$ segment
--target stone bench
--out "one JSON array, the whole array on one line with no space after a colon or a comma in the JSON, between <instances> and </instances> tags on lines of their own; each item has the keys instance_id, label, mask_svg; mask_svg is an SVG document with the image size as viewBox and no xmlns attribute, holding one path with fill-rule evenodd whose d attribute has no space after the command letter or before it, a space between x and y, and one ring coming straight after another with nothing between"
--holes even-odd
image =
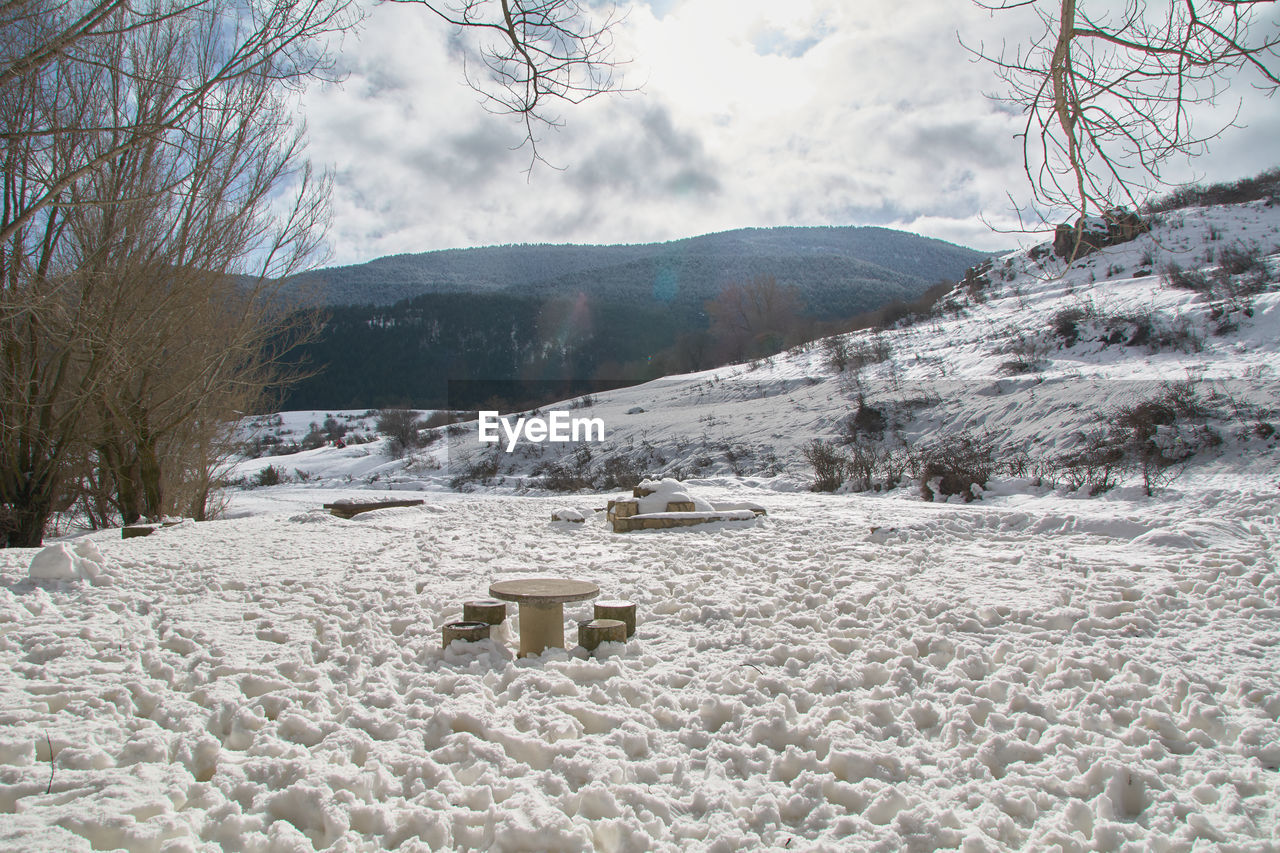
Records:
<instances>
[{"instance_id":1,"label":"stone bench","mask_svg":"<svg viewBox=\"0 0 1280 853\"><path fill-rule=\"evenodd\" d=\"M626 532L640 530L678 528L723 521L750 521L762 514L752 510L717 510L706 512L692 512L678 511L613 517L611 521L613 532Z\"/></svg>"},{"instance_id":2,"label":"stone bench","mask_svg":"<svg viewBox=\"0 0 1280 853\"><path fill-rule=\"evenodd\" d=\"M343 518L349 519L361 513L379 509L416 506L424 503L423 499L407 499L403 500L349 501L340 501L323 504L323 508L330 510L331 514Z\"/></svg>"}]
</instances>

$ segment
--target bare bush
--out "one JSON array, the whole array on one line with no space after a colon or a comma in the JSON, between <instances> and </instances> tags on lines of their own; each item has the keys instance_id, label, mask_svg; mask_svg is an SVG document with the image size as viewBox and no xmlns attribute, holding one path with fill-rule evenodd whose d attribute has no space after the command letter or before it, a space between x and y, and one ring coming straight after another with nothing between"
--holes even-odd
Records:
<instances>
[{"instance_id":1,"label":"bare bush","mask_svg":"<svg viewBox=\"0 0 1280 853\"><path fill-rule=\"evenodd\" d=\"M1087 487L1089 495L1096 495L1106 492L1118 484L1128 467L1123 451L1108 442L1104 433L1086 435L1081 433L1079 437L1080 447L1076 449L1059 455L1054 461L1054 474L1061 477L1067 487L1074 491Z\"/></svg>"},{"instance_id":2,"label":"bare bush","mask_svg":"<svg viewBox=\"0 0 1280 853\"><path fill-rule=\"evenodd\" d=\"M859 440L849 445L845 468L849 484L853 490L861 492L870 491L878 487L877 478L884 473L884 469L888 460L889 453L880 443L868 440ZM887 486L889 477L883 476Z\"/></svg>"},{"instance_id":3,"label":"bare bush","mask_svg":"<svg viewBox=\"0 0 1280 853\"><path fill-rule=\"evenodd\" d=\"M1217 254L1217 260L1220 270L1228 275L1242 275L1250 273L1265 272L1265 264L1262 260L1262 253L1260 247L1255 244L1247 246L1241 243L1232 243L1219 248Z\"/></svg>"},{"instance_id":4,"label":"bare bush","mask_svg":"<svg viewBox=\"0 0 1280 853\"><path fill-rule=\"evenodd\" d=\"M875 406L867 402L865 395L859 393L857 410L845 421L845 437L846 443L854 443L859 437L864 436L875 439L881 439L888 426L888 418L884 409Z\"/></svg>"},{"instance_id":5,"label":"bare bush","mask_svg":"<svg viewBox=\"0 0 1280 853\"><path fill-rule=\"evenodd\" d=\"M1174 261L1170 261L1162 268L1162 280L1170 287L1206 294L1211 291L1211 283L1209 278L1202 270L1186 270Z\"/></svg>"},{"instance_id":6,"label":"bare bush","mask_svg":"<svg viewBox=\"0 0 1280 853\"><path fill-rule=\"evenodd\" d=\"M1072 347L1080 337L1080 326L1082 321L1094 315L1092 307L1074 306L1062 309L1055 313L1051 321L1053 332L1062 342L1065 347Z\"/></svg>"},{"instance_id":7,"label":"bare bush","mask_svg":"<svg viewBox=\"0 0 1280 853\"><path fill-rule=\"evenodd\" d=\"M802 454L805 460L814 469L815 479L811 487L815 491L835 491L845 482L847 470L847 459L837 446L821 440L814 440L802 448Z\"/></svg>"},{"instance_id":8,"label":"bare bush","mask_svg":"<svg viewBox=\"0 0 1280 853\"><path fill-rule=\"evenodd\" d=\"M1009 375L1017 375L1038 372L1044 369L1047 357L1051 349L1051 341L1041 336L1018 333L998 351L1016 357L1001 363L1001 371Z\"/></svg>"},{"instance_id":9,"label":"bare bush","mask_svg":"<svg viewBox=\"0 0 1280 853\"><path fill-rule=\"evenodd\" d=\"M1145 207L1149 212L1163 212L1198 206L1237 204L1257 200L1268 200L1280 197L1280 168L1272 168L1254 176L1241 179L1232 182L1212 184L1208 186L1194 185L1180 187L1168 194L1154 200Z\"/></svg>"},{"instance_id":10,"label":"bare bush","mask_svg":"<svg viewBox=\"0 0 1280 853\"><path fill-rule=\"evenodd\" d=\"M456 490L466 490L475 485L488 485L497 477L500 467L498 450L469 460L464 466L461 471L451 478L450 487Z\"/></svg>"},{"instance_id":11,"label":"bare bush","mask_svg":"<svg viewBox=\"0 0 1280 853\"><path fill-rule=\"evenodd\" d=\"M936 495L962 495L966 502L973 500L975 487L985 488L995 469L995 442L987 436L962 433L944 437L915 451L916 476L920 482L920 494L927 500L933 500Z\"/></svg>"},{"instance_id":12,"label":"bare bush","mask_svg":"<svg viewBox=\"0 0 1280 853\"><path fill-rule=\"evenodd\" d=\"M853 338L847 335L838 335L823 339L822 344L825 361L828 368L839 373L850 372L857 373L864 367L886 361L892 357L892 348L888 341L877 334L867 338Z\"/></svg>"},{"instance_id":13,"label":"bare bush","mask_svg":"<svg viewBox=\"0 0 1280 853\"><path fill-rule=\"evenodd\" d=\"M1088 435L1081 434L1078 449L1062 455L1056 461L1060 472L1072 490L1088 486L1090 494L1098 494L1112 488L1130 474L1138 475L1148 496L1177 477L1196 452L1219 443L1221 439L1203 423L1190 423L1207 417L1211 413L1193 383L1169 383L1153 396L1119 407L1100 416L1101 428Z\"/></svg>"},{"instance_id":14,"label":"bare bush","mask_svg":"<svg viewBox=\"0 0 1280 853\"><path fill-rule=\"evenodd\" d=\"M821 346L825 364L828 369L841 374L848 369L850 358L850 343L848 337L844 335L834 335L821 340Z\"/></svg>"},{"instance_id":15,"label":"bare bush","mask_svg":"<svg viewBox=\"0 0 1280 853\"><path fill-rule=\"evenodd\" d=\"M424 428L424 424L416 411L400 408L381 410L376 423L376 430L389 438L389 450L393 458L400 458L407 452L420 446L422 442L420 431Z\"/></svg>"}]
</instances>

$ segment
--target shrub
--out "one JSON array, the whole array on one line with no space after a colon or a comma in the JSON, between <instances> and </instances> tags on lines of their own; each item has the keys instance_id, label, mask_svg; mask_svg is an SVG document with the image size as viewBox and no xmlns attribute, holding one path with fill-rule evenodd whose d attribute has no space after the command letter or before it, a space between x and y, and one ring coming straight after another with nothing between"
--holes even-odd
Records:
<instances>
[{"instance_id":1,"label":"shrub","mask_svg":"<svg viewBox=\"0 0 1280 853\"><path fill-rule=\"evenodd\" d=\"M1055 474L1060 474L1068 487L1075 491L1087 486L1090 495L1098 495L1113 488L1119 481L1128 466L1122 449L1109 444L1104 433L1096 433L1087 436L1082 433L1080 437L1083 445L1080 449L1061 454L1054 461Z\"/></svg>"},{"instance_id":2,"label":"shrub","mask_svg":"<svg viewBox=\"0 0 1280 853\"><path fill-rule=\"evenodd\" d=\"M1014 359L1002 362L1001 369L1005 374L1013 375L1037 372L1045 367L1045 360L1051 348L1051 343L1039 336L1017 334L997 351L1013 355Z\"/></svg>"},{"instance_id":3,"label":"shrub","mask_svg":"<svg viewBox=\"0 0 1280 853\"><path fill-rule=\"evenodd\" d=\"M327 416L323 423L323 430L328 441L336 441L344 438L350 428L347 425L340 422L332 416Z\"/></svg>"},{"instance_id":4,"label":"shrub","mask_svg":"<svg viewBox=\"0 0 1280 853\"><path fill-rule=\"evenodd\" d=\"M1217 261L1221 271L1229 275L1241 275L1257 272L1265 272L1265 268L1260 247L1256 245L1246 246L1239 243L1233 243L1219 248L1217 255Z\"/></svg>"},{"instance_id":5,"label":"shrub","mask_svg":"<svg viewBox=\"0 0 1280 853\"><path fill-rule=\"evenodd\" d=\"M964 433L945 437L921 449L918 455L917 466L922 498L932 501L937 493L945 496L961 494L967 502L974 498L973 487L985 488L994 470L994 442L987 437Z\"/></svg>"},{"instance_id":6,"label":"shrub","mask_svg":"<svg viewBox=\"0 0 1280 853\"><path fill-rule=\"evenodd\" d=\"M1168 286L1178 289L1190 290L1195 292L1207 294L1211 291L1212 285L1208 277L1200 270L1185 270L1175 262L1171 261L1162 268L1162 278Z\"/></svg>"},{"instance_id":7,"label":"shrub","mask_svg":"<svg viewBox=\"0 0 1280 853\"><path fill-rule=\"evenodd\" d=\"M1160 399L1152 399L1118 409L1112 416L1110 426L1110 442L1126 456L1135 470L1141 475L1146 495L1151 496L1155 488L1168 482L1178 473L1172 467L1189 456L1190 452L1182 443L1176 429L1177 413L1169 403Z\"/></svg>"},{"instance_id":8,"label":"shrub","mask_svg":"<svg viewBox=\"0 0 1280 853\"><path fill-rule=\"evenodd\" d=\"M541 486L546 489L554 491L577 491L593 488L595 484L591 468L592 453L589 447L580 446L571 454L565 454L554 460L541 464L535 469L535 473L542 475Z\"/></svg>"},{"instance_id":9,"label":"shrub","mask_svg":"<svg viewBox=\"0 0 1280 853\"><path fill-rule=\"evenodd\" d=\"M868 339L862 338L852 342L847 336L834 336L823 340L823 350L827 366L837 372L851 371L856 372L869 365L886 361L892 356L892 348L888 342L878 334Z\"/></svg>"},{"instance_id":10,"label":"shrub","mask_svg":"<svg viewBox=\"0 0 1280 853\"><path fill-rule=\"evenodd\" d=\"M409 450L421 446L420 430L425 426L415 411L401 408L383 409L379 414L376 424L377 431L390 439L389 448L393 458L399 458Z\"/></svg>"},{"instance_id":11,"label":"shrub","mask_svg":"<svg viewBox=\"0 0 1280 853\"><path fill-rule=\"evenodd\" d=\"M601 487L607 489L632 489L639 485L647 476L638 459L628 455L618 455L606 459L600 466Z\"/></svg>"},{"instance_id":12,"label":"shrub","mask_svg":"<svg viewBox=\"0 0 1280 853\"><path fill-rule=\"evenodd\" d=\"M1204 206L1216 204L1235 204L1251 201L1275 198L1280 191L1280 168L1272 168L1255 176L1231 182L1215 184L1208 186L1192 185L1179 188L1168 195L1151 202L1146 208L1152 212L1167 211L1196 206Z\"/></svg>"},{"instance_id":13,"label":"shrub","mask_svg":"<svg viewBox=\"0 0 1280 853\"><path fill-rule=\"evenodd\" d=\"M455 426L461 428L462 422L476 419L478 413L446 410L435 410L421 423L420 429L436 429L442 427L451 428Z\"/></svg>"},{"instance_id":14,"label":"shrub","mask_svg":"<svg viewBox=\"0 0 1280 853\"><path fill-rule=\"evenodd\" d=\"M1000 367L1001 373L1008 376L1022 375L1039 372L1045 367L1042 361L1018 358L1001 362Z\"/></svg>"},{"instance_id":15,"label":"shrub","mask_svg":"<svg viewBox=\"0 0 1280 853\"><path fill-rule=\"evenodd\" d=\"M812 491L834 491L844 483L846 476L846 459L836 446L820 440L813 440L802 449L802 454L808 464L814 469L815 479L811 487Z\"/></svg>"},{"instance_id":16,"label":"shrub","mask_svg":"<svg viewBox=\"0 0 1280 853\"><path fill-rule=\"evenodd\" d=\"M1080 323L1092 314L1091 310L1081 307L1068 307L1060 310L1054 314L1051 323L1054 334L1062 340L1064 346L1071 347L1077 342L1080 334Z\"/></svg>"},{"instance_id":17,"label":"shrub","mask_svg":"<svg viewBox=\"0 0 1280 853\"><path fill-rule=\"evenodd\" d=\"M869 491L876 487L876 477L888 461L888 453L879 445L869 441L858 441L850 445L849 455L845 464L845 470L852 488L857 491Z\"/></svg>"},{"instance_id":18,"label":"shrub","mask_svg":"<svg viewBox=\"0 0 1280 853\"><path fill-rule=\"evenodd\" d=\"M569 459L561 459L546 464L540 469L542 474L541 487L553 491L571 492L584 490L592 487L592 482L588 472L576 465Z\"/></svg>"},{"instance_id":19,"label":"shrub","mask_svg":"<svg viewBox=\"0 0 1280 853\"><path fill-rule=\"evenodd\" d=\"M1099 313L1091 306L1066 308L1056 313L1052 321L1054 334L1068 347L1082 341L1099 341L1106 345L1146 346L1153 352L1171 349L1187 352L1199 352L1203 347L1203 339L1193 331L1190 318L1181 317L1171 321L1165 314L1151 310L1116 313ZM1019 362L1034 364L1029 358L1021 358ZM1006 362L1014 366L1018 362Z\"/></svg>"},{"instance_id":20,"label":"shrub","mask_svg":"<svg viewBox=\"0 0 1280 853\"><path fill-rule=\"evenodd\" d=\"M1116 409L1100 417L1103 429L1083 438L1082 449L1060 456L1057 463L1069 486L1076 489L1087 485L1091 494L1098 494L1115 486L1127 473L1136 473L1141 477L1145 493L1149 496L1158 488L1174 479L1197 450L1221 443L1221 437L1205 426L1187 427L1186 420L1207 416L1209 412L1191 383L1167 384L1157 395Z\"/></svg>"},{"instance_id":21,"label":"shrub","mask_svg":"<svg viewBox=\"0 0 1280 853\"><path fill-rule=\"evenodd\" d=\"M317 424L312 423L309 432L305 435L300 444L302 451L316 449L325 445L327 439L325 434L321 432Z\"/></svg>"},{"instance_id":22,"label":"shrub","mask_svg":"<svg viewBox=\"0 0 1280 853\"><path fill-rule=\"evenodd\" d=\"M473 459L466 464L461 471L450 480L450 487L456 490L463 490L474 484L488 484L497 476L499 469L498 455L494 452L488 455Z\"/></svg>"},{"instance_id":23,"label":"shrub","mask_svg":"<svg viewBox=\"0 0 1280 853\"><path fill-rule=\"evenodd\" d=\"M821 344L824 360L828 369L841 374L848 368L850 356L849 342L847 336L841 335L835 335L822 340Z\"/></svg>"},{"instance_id":24,"label":"shrub","mask_svg":"<svg viewBox=\"0 0 1280 853\"><path fill-rule=\"evenodd\" d=\"M279 485L282 481L282 471L273 465L269 465L264 468L260 469L254 480L254 485L262 487Z\"/></svg>"},{"instance_id":25,"label":"shrub","mask_svg":"<svg viewBox=\"0 0 1280 853\"><path fill-rule=\"evenodd\" d=\"M849 419L846 425L846 434L850 444L859 436L864 435L874 438L882 438L888 424L886 413L881 409L868 403L863 394L859 394L857 410Z\"/></svg>"}]
</instances>

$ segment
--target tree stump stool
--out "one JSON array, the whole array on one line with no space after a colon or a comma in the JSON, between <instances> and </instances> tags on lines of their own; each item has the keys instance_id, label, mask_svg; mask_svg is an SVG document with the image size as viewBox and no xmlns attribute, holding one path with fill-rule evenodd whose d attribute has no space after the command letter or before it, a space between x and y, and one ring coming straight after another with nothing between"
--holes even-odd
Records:
<instances>
[{"instance_id":1,"label":"tree stump stool","mask_svg":"<svg viewBox=\"0 0 1280 853\"><path fill-rule=\"evenodd\" d=\"M588 622L580 623L578 631L578 641L579 645L591 652L595 651L601 642L626 642L626 624L616 619L594 619Z\"/></svg>"},{"instance_id":2,"label":"tree stump stool","mask_svg":"<svg viewBox=\"0 0 1280 853\"><path fill-rule=\"evenodd\" d=\"M447 649L454 640L461 640L465 642L473 642L488 639L490 635L490 623L475 621L458 621L445 624L442 631L442 648Z\"/></svg>"},{"instance_id":3,"label":"tree stump stool","mask_svg":"<svg viewBox=\"0 0 1280 853\"><path fill-rule=\"evenodd\" d=\"M606 600L594 602L594 618L599 619L617 620L624 623L626 627L626 638L633 636L636 629L636 615L637 607L633 602L625 600Z\"/></svg>"},{"instance_id":4,"label":"tree stump stool","mask_svg":"<svg viewBox=\"0 0 1280 853\"><path fill-rule=\"evenodd\" d=\"M469 622L482 622L492 626L502 624L506 617L506 603L493 599L480 599L464 602L463 607L463 620Z\"/></svg>"}]
</instances>

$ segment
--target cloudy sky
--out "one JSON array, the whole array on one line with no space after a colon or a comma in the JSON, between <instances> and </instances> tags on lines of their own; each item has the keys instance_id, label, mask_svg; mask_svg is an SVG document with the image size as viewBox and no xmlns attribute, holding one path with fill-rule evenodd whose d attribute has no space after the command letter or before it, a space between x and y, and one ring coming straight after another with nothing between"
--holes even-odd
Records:
<instances>
[{"instance_id":1,"label":"cloudy sky","mask_svg":"<svg viewBox=\"0 0 1280 853\"><path fill-rule=\"evenodd\" d=\"M540 151L558 169L539 164L528 175L529 150L519 148L524 129L515 119L488 114L464 80L456 34L420 6L391 4L375 7L357 36L347 36L340 55L347 77L340 86L314 87L303 99L312 159L335 170L331 264L357 263L388 254L518 242L601 243L659 241L747 226L802 225L886 225L987 250L1015 245L1020 238L990 228L1014 225L1007 193L1022 203L1028 197L1017 139L1021 118L984 95L1000 89L989 65L974 62L958 41L993 48L1026 40L1029 21L1010 13L994 16L964 0L865 3L833 0L637 0L614 32L629 92L562 109L564 128L543 133ZM1233 89L1229 109L1244 98L1240 123L1194 164L1194 177L1222 181L1277 165L1280 107L1245 86Z\"/></svg>"}]
</instances>

